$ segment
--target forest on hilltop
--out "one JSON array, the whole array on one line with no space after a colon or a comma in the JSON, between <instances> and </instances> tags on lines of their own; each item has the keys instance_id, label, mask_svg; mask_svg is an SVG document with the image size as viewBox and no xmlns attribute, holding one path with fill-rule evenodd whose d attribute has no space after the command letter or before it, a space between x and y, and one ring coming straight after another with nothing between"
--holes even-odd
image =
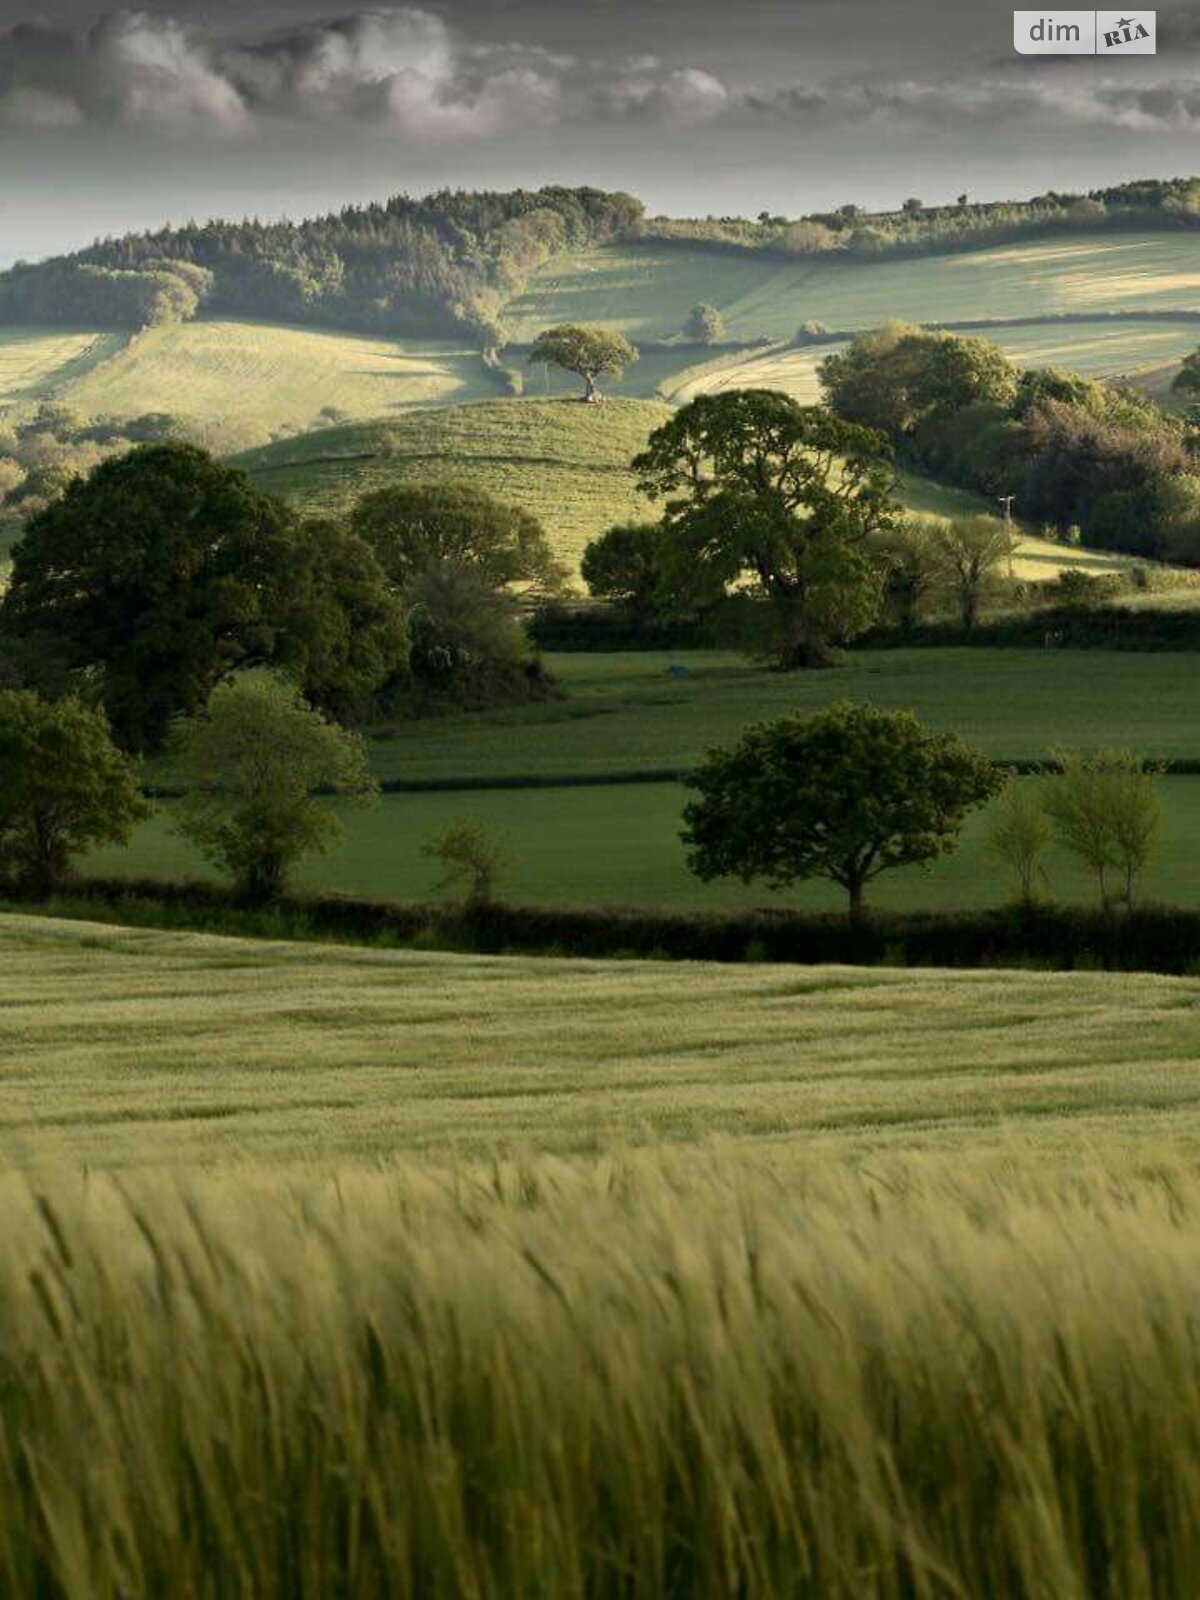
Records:
<instances>
[{"instance_id":1,"label":"forest on hilltop","mask_svg":"<svg viewBox=\"0 0 1200 1600\"><path fill-rule=\"evenodd\" d=\"M38 263L21 262L0 277L0 322L134 329L190 319L201 313L421 336L477 336L483 349L504 344L502 309L536 270L562 253L618 240L677 244L794 258L835 253L850 260L968 249L1051 232L1200 227L1200 179L1144 180L1082 195L1053 192L1024 201L973 203L965 193L952 206L926 207L914 197L895 212L868 213L853 205L793 220L764 213L757 218L647 219L642 202L627 194L582 187L497 192L444 190L418 199L404 195L305 221L215 221L97 241L84 250Z\"/></svg>"}]
</instances>

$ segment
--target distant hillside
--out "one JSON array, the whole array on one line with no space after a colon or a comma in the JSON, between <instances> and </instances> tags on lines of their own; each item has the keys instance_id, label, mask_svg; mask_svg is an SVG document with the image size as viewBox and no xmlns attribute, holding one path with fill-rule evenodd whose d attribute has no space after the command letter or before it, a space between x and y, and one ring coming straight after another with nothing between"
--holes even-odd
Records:
<instances>
[{"instance_id":1,"label":"distant hillside","mask_svg":"<svg viewBox=\"0 0 1200 1600\"><path fill-rule=\"evenodd\" d=\"M683 247L779 262L852 261L958 251L1066 231L1093 233L1135 229L1190 231L1200 226L1200 179L1138 182L1085 195L1051 193L1030 200L927 208L910 201L900 212L865 214L855 206L802 218L645 219L642 203L627 194L559 188L503 193L443 191L418 200L405 196L299 223L217 222L112 239L39 264L21 264L0 275L0 323L29 322L133 330L197 316L250 317L422 337L453 337L470 328L484 345L504 342L499 319L506 303L521 292L531 273L575 251L614 241L638 241L666 250Z\"/></svg>"}]
</instances>

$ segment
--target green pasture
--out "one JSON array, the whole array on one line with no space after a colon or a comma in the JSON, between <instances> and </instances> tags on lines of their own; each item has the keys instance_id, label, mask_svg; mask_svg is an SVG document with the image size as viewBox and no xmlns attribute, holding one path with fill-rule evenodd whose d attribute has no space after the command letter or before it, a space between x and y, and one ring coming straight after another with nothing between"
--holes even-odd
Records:
<instances>
[{"instance_id":1,"label":"green pasture","mask_svg":"<svg viewBox=\"0 0 1200 1600\"><path fill-rule=\"evenodd\" d=\"M8 408L43 397L53 388L57 388L94 365L119 352L126 340L124 335L32 326L0 326L0 415Z\"/></svg>"},{"instance_id":2,"label":"green pasture","mask_svg":"<svg viewBox=\"0 0 1200 1600\"><path fill-rule=\"evenodd\" d=\"M126 416L159 410L201 423L237 421L266 433L281 426L313 427L320 410L330 406L355 418L383 416L396 410L482 398L496 392L470 344L431 340L400 340L354 333L232 320L203 320L149 329L137 337L121 357L71 384L65 398L84 414Z\"/></svg>"},{"instance_id":3,"label":"green pasture","mask_svg":"<svg viewBox=\"0 0 1200 1600\"><path fill-rule=\"evenodd\" d=\"M835 886L813 881L779 893L727 879L706 885L689 873L679 835L689 790L677 783L629 783L572 787L387 794L373 810L345 810L346 837L326 855L303 866L298 886L372 898L422 900L437 897L440 868L421 853L426 840L449 824L464 819L483 823L500 838L511 860L502 877L502 893L516 900L547 903L664 906L679 909L742 909L775 906L805 910L840 910L845 896ZM986 811L969 818L959 851L929 867L887 872L868 893L871 903L890 910L959 910L1001 905L1012 898L1013 886L1003 867L990 857ZM1160 844L1143 887L1144 898L1200 906L1200 776L1163 779L1165 819ZM125 849L106 848L85 859L84 870L114 875L209 878L215 874L174 830L174 807L167 801ZM1048 892L1061 902L1095 903L1095 885L1074 859L1056 848L1048 858Z\"/></svg>"},{"instance_id":4,"label":"green pasture","mask_svg":"<svg viewBox=\"0 0 1200 1600\"><path fill-rule=\"evenodd\" d=\"M383 778L463 780L478 777L594 776L691 767L709 747L734 740L747 724L789 713L812 713L841 698L890 709L910 709L933 727L959 734L997 760L1041 759L1052 745L1127 747L1155 759L1200 759L1200 655L1189 653L961 649L849 651L840 665L819 673L782 674L719 651L549 655L548 664L567 690L563 699L494 711L406 722L379 731L371 746L375 768ZM682 679L667 669L685 667Z\"/></svg>"},{"instance_id":5,"label":"green pasture","mask_svg":"<svg viewBox=\"0 0 1200 1600\"><path fill-rule=\"evenodd\" d=\"M558 259L533 277L525 293L508 307L504 316L515 340L527 340L551 323L584 320L618 329L636 340L678 336L692 306L705 300L719 307L731 338L790 339L805 322L815 319L834 329L870 328L892 318L926 322L1075 314L1200 309L1200 240L1192 233L1130 233L1091 237L1074 234L957 253L868 263L816 257L791 262L684 247L618 245ZM1146 331L1126 330L1135 347ZM1059 331L1064 347L1071 339L1070 328ZM1082 330L1085 342L1096 338L1095 330Z\"/></svg>"}]
</instances>

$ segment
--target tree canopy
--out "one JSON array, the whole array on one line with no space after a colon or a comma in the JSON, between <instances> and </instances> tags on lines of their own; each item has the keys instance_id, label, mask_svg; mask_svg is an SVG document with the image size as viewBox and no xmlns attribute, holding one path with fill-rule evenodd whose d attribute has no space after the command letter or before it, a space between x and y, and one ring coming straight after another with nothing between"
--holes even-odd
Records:
<instances>
[{"instance_id":1,"label":"tree canopy","mask_svg":"<svg viewBox=\"0 0 1200 1600\"><path fill-rule=\"evenodd\" d=\"M187 785L179 827L211 863L231 875L239 892L251 899L264 899L282 892L293 868L306 855L325 851L345 830L335 814L317 796L335 793L345 801L370 802L379 790L369 771L362 737L337 726L306 704L294 684L265 673L217 686L205 711L180 725L175 734L179 762Z\"/></svg>"},{"instance_id":2,"label":"tree canopy","mask_svg":"<svg viewBox=\"0 0 1200 1600\"><path fill-rule=\"evenodd\" d=\"M294 576L293 519L285 506L256 490L244 474L219 464L202 451L184 444L158 444L106 461L33 519L13 551L12 577L0 614L3 631L35 646L26 659L41 653L74 674L96 674L115 735L124 748L151 748L161 741L172 715L201 707L216 683L239 661L268 656L274 644L274 623Z\"/></svg>"},{"instance_id":3,"label":"tree canopy","mask_svg":"<svg viewBox=\"0 0 1200 1600\"><path fill-rule=\"evenodd\" d=\"M763 881L776 890L813 877L826 878L846 889L852 921L863 915L865 886L885 870L931 861L954 846L967 812L997 794L1006 781L1000 772L953 736L929 732L909 712L884 712L840 702L818 716L784 718L750 728L733 748L712 751L688 783L700 796L685 808L683 842L690 847L689 867L706 882L724 875Z\"/></svg>"},{"instance_id":4,"label":"tree canopy","mask_svg":"<svg viewBox=\"0 0 1200 1600\"><path fill-rule=\"evenodd\" d=\"M470 567L491 586L545 595L560 588L566 571L556 560L540 522L530 511L501 501L469 484L395 484L362 497L349 517L351 529L372 548L390 584L402 590L420 574L446 561Z\"/></svg>"},{"instance_id":5,"label":"tree canopy","mask_svg":"<svg viewBox=\"0 0 1200 1600\"><path fill-rule=\"evenodd\" d=\"M539 334L530 350L529 361L557 366L582 377L585 384L584 401L591 402L599 398L597 379L604 375L619 376L626 367L637 361L638 353L635 347L621 335L597 327L581 325L560 325Z\"/></svg>"},{"instance_id":6,"label":"tree canopy","mask_svg":"<svg viewBox=\"0 0 1200 1600\"><path fill-rule=\"evenodd\" d=\"M126 845L134 825L149 814L149 807L140 794L131 762L113 746L104 714L72 697L49 704L30 691L0 691L0 873L15 878L23 887L45 897L63 880L75 855L100 844Z\"/></svg>"},{"instance_id":7,"label":"tree canopy","mask_svg":"<svg viewBox=\"0 0 1200 1600\"><path fill-rule=\"evenodd\" d=\"M671 538L673 560L682 573L700 567L727 589L749 579L770 602L776 622L775 657L784 666L827 665L835 644L863 630L875 618L880 598L880 577L867 541L892 523L897 511L887 441L872 431L770 390L742 390L698 397L652 434L646 450L633 461L645 493L664 502L664 525Z\"/></svg>"}]
</instances>

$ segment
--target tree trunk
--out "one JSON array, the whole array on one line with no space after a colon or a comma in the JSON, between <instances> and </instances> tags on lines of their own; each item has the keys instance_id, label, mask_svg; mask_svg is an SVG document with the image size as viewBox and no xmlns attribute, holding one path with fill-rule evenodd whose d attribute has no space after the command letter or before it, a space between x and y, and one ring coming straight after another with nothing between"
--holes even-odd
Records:
<instances>
[{"instance_id":1,"label":"tree trunk","mask_svg":"<svg viewBox=\"0 0 1200 1600\"><path fill-rule=\"evenodd\" d=\"M867 915L864 896L864 884L862 880L854 880L846 885L849 899L848 912L849 923L854 927L860 927L865 923Z\"/></svg>"},{"instance_id":2,"label":"tree trunk","mask_svg":"<svg viewBox=\"0 0 1200 1600\"><path fill-rule=\"evenodd\" d=\"M596 382L595 374L588 372L582 372L586 387L586 391L583 400L585 404L595 404L599 398Z\"/></svg>"}]
</instances>

